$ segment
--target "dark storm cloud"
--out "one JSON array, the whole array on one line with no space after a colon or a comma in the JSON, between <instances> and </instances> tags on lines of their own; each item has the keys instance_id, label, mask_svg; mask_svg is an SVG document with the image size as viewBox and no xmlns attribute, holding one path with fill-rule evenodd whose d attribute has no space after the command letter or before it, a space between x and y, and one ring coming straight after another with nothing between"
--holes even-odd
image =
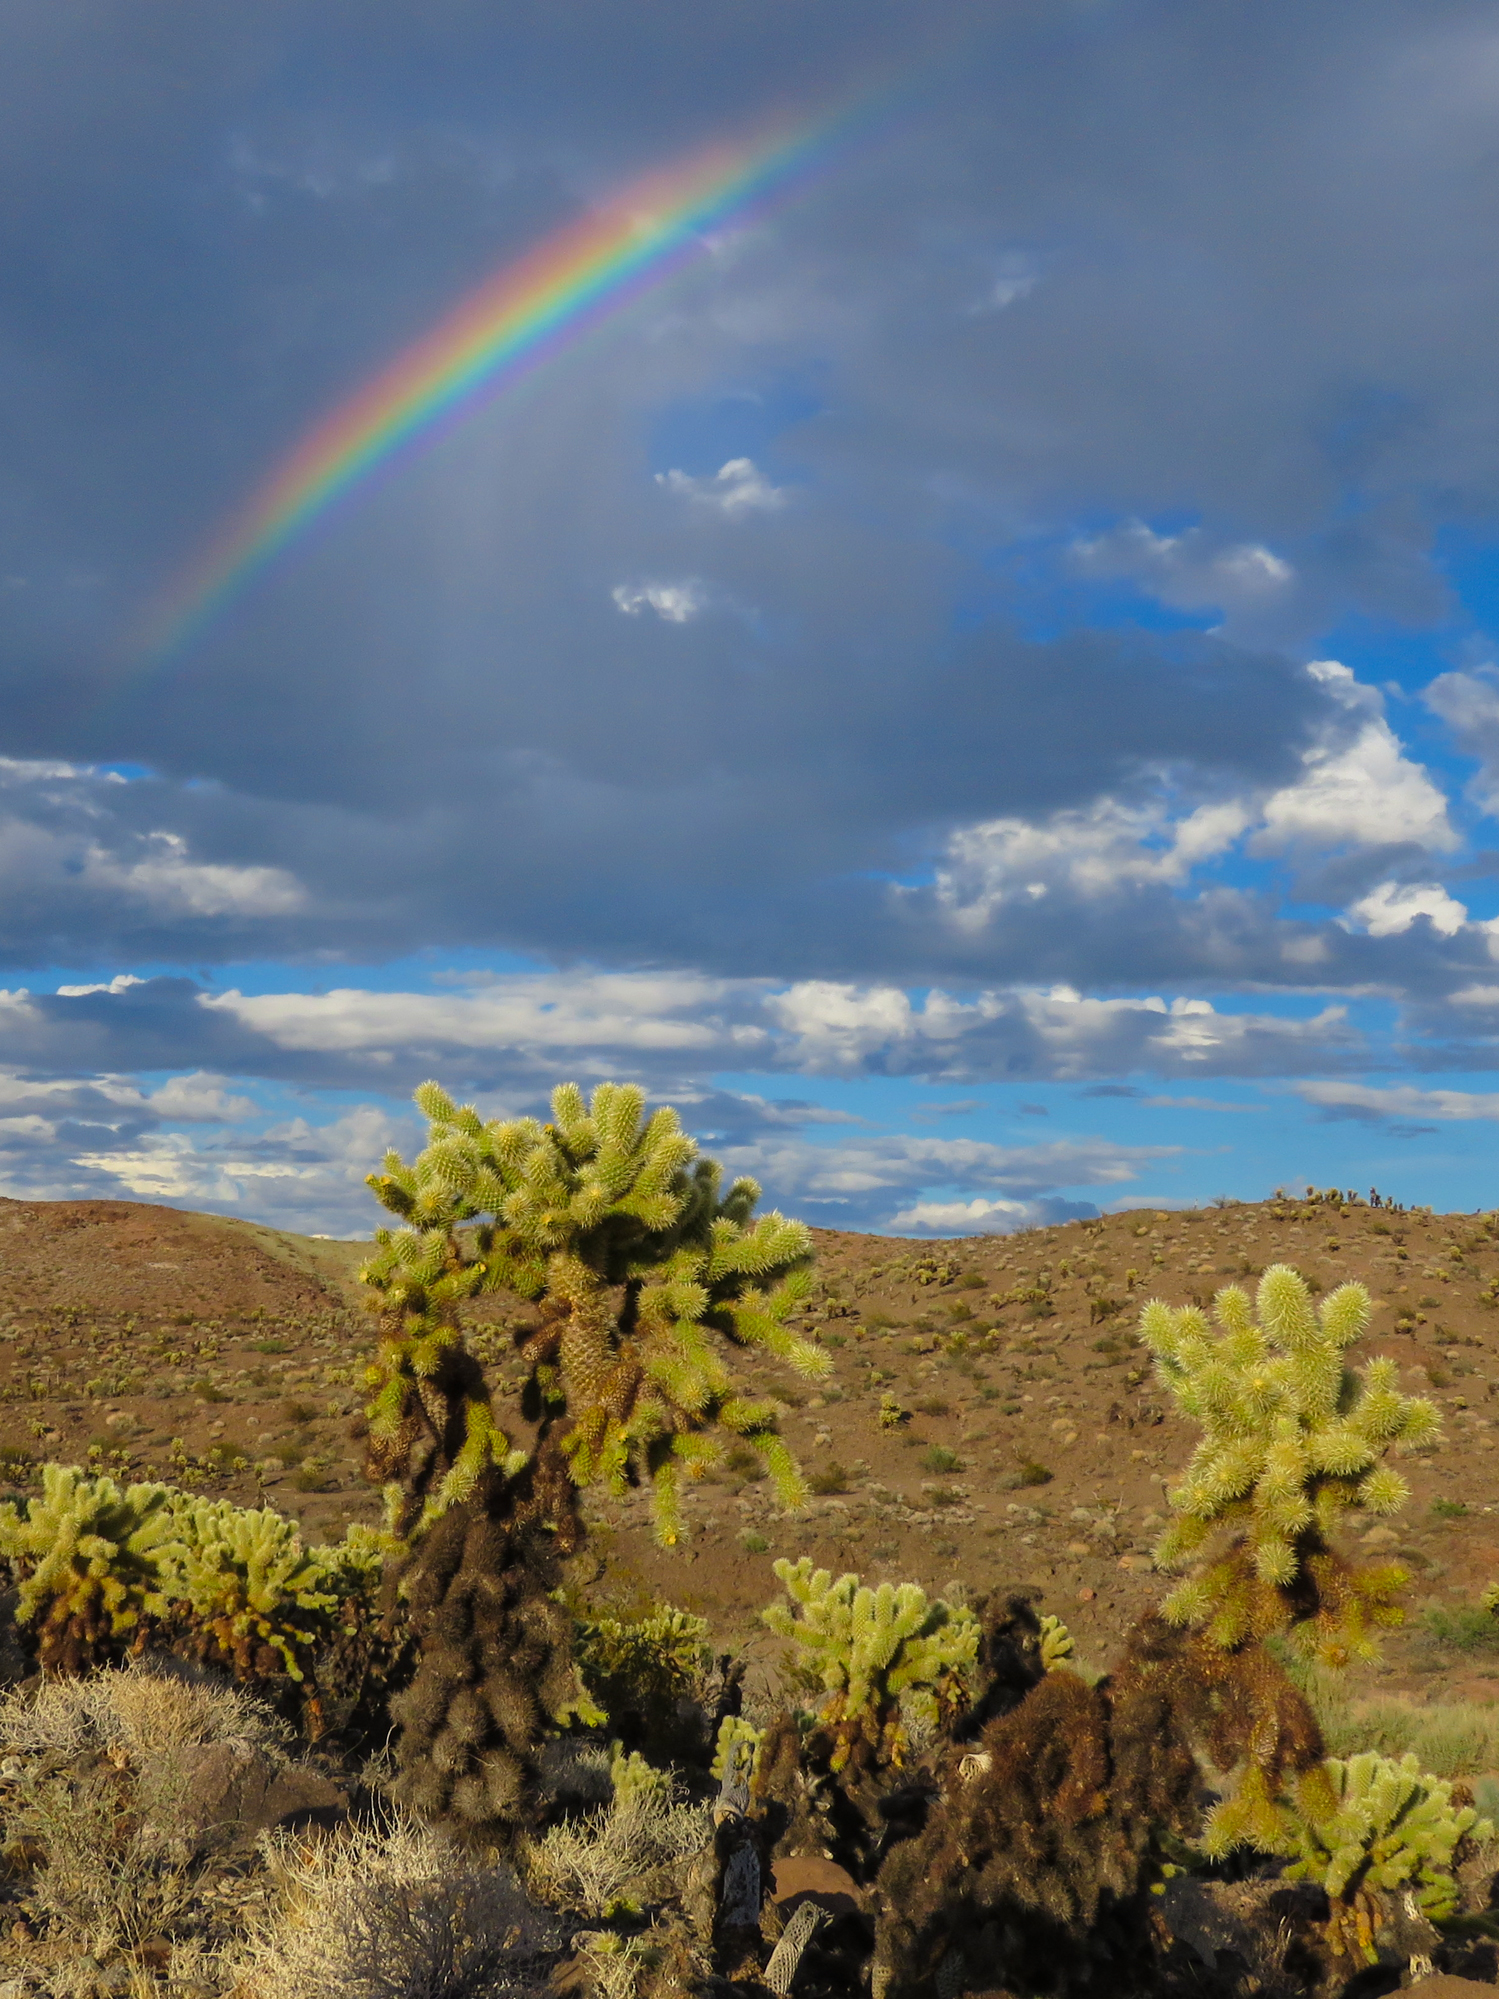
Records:
<instances>
[{"instance_id":1,"label":"dark storm cloud","mask_svg":"<svg viewBox=\"0 0 1499 1999\"><path fill-rule=\"evenodd\" d=\"M121 11L83 5L13 9L0 118L7 196L0 214L0 684L13 756L134 760L161 774L111 802L96 861L57 886L46 853L21 855L7 923L9 962L118 948L167 957L494 944L633 962L673 958L739 975L1299 982L1304 935L1265 898L1137 892L1079 926L1064 896L963 934L920 892L893 901L880 875L920 879L963 825L1138 796L1165 767L1189 799L1285 784L1332 709L1279 646L1344 609L1428 620L1447 600L1427 552L1442 520L1494 504L1490 259L1492 15L1476 6L1372 5L1354 18L1285 5L1006 7L976 32L967 8L580 6L553 17L489 7L307 4ZM301 428L487 271L619 177L791 99L818 105L881 73L916 77L892 116L803 202L384 489L166 670L140 676L120 649L130 612ZM803 413L755 451L773 503L716 506L705 460L660 483L650 441L663 412L732 392L761 403L802 382ZM1119 524L1189 514L1200 529L1116 536L1092 567L1228 618L1221 637L1092 631L1050 584ZM1424 981L1425 936L1341 941L1322 926L1318 980ZM1031 582L995 550L1035 550Z\"/></svg>"}]
</instances>

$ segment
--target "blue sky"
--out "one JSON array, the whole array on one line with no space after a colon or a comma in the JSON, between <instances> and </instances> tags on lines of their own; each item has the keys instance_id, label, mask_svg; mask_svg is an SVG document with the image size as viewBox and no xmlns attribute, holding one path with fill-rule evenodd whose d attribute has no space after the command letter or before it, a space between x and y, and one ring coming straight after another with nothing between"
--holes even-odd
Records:
<instances>
[{"instance_id":1,"label":"blue sky","mask_svg":"<svg viewBox=\"0 0 1499 1999\"><path fill-rule=\"evenodd\" d=\"M538 1111L559 1079L636 1078L777 1202L821 1223L922 1234L1333 1182L1448 1208L1499 1205L1499 385L1492 334L1499 317L1499 24L1483 5L1122 0L1000 4L575 0L555 10L449 0L117 6L18 0L0 91L0 1192L160 1199L334 1233L373 1226L363 1173L415 1134L408 1092L430 1074L493 1114ZM705 256L348 506L164 664L132 649L142 611L300 435L483 279L637 175L784 114L828 115L875 88L881 109L793 201L716 237Z\"/></svg>"}]
</instances>

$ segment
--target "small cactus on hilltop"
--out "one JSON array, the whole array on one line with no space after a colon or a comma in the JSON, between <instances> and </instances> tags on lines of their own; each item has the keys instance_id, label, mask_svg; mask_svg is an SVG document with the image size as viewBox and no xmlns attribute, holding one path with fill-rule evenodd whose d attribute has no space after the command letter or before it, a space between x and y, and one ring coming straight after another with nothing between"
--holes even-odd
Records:
<instances>
[{"instance_id":1,"label":"small cactus on hilltop","mask_svg":"<svg viewBox=\"0 0 1499 1999\"><path fill-rule=\"evenodd\" d=\"M1216 1643L1227 1646L1285 1631L1332 1663L1374 1654L1373 1628L1402 1621L1395 1595L1408 1578L1398 1564L1355 1565L1334 1551L1329 1538L1348 1510L1388 1516L1409 1496L1405 1481L1383 1461L1388 1451L1433 1443L1440 1433L1434 1405L1399 1393L1396 1362L1377 1358L1356 1372L1345 1365L1345 1350L1369 1324L1370 1299L1361 1283L1342 1284L1315 1310L1305 1281L1288 1266L1276 1265L1259 1282L1256 1314L1240 1287L1225 1287L1214 1300L1215 1333L1200 1309L1149 1301L1139 1323L1162 1383L1205 1433L1170 1501L1179 1518L1161 1540L1155 1558L1167 1570L1206 1556L1205 1564L1176 1589L1162 1608L1167 1619L1204 1628Z\"/></svg>"},{"instance_id":2,"label":"small cactus on hilltop","mask_svg":"<svg viewBox=\"0 0 1499 1999\"><path fill-rule=\"evenodd\" d=\"M1302 1779L1293 1798L1281 1803L1271 1838L1246 1838L1230 1816L1215 1817L1208 1827L1207 1851L1219 1855L1237 1844L1252 1844L1287 1860L1286 1876L1311 1880L1326 1891L1332 1908L1328 1935L1335 1952L1377 1962L1374 1937L1384 1921L1383 1895L1405 1889L1428 1918L1439 1923L1457 1913L1460 1893L1451 1869L1460 1840L1489 1841L1495 1828L1470 1805L1454 1805L1451 1784L1422 1773L1414 1754L1397 1761L1370 1751L1345 1760L1332 1758Z\"/></svg>"},{"instance_id":3,"label":"small cactus on hilltop","mask_svg":"<svg viewBox=\"0 0 1499 1999\"><path fill-rule=\"evenodd\" d=\"M830 1767L842 1771L853 1756L899 1765L907 1743L900 1713L901 1694L913 1695L935 1715L964 1699L964 1681L977 1662L980 1622L970 1610L930 1599L916 1584L864 1586L852 1572L834 1579L828 1570L815 1570L810 1557L794 1563L782 1558L773 1567L791 1602L771 1604L761 1615L769 1628L797 1645L803 1667L826 1690L820 1720L835 1738Z\"/></svg>"},{"instance_id":4,"label":"small cactus on hilltop","mask_svg":"<svg viewBox=\"0 0 1499 1999\"><path fill-rule=\"evenodd\" d=\"M17 1620L24 1624L39 1622L39 1663L45 1673L81 1674L144 1634L144 1620L165 1612L161 1564L178 1532L167 1485L140 1482L122 1489L112 1478L49 1463L42 1468L42 1495L27 1502L24 1516L14 1501L0 1505L0 1553L14 1565L19 1579Z\"/></svg>"}]
</instances>

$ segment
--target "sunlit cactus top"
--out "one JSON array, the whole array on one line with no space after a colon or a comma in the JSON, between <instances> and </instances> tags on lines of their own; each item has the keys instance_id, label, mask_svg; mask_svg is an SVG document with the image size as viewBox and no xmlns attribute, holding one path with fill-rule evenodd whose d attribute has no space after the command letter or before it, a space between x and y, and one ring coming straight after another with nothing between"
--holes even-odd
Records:
<instances>
[{"instance_id":1,"label":"sunlit cactus top","mask_svg":"<svg viewBox=\"0 0 1499 1999\"><path fill-rule=\"evenodd\" d=\"M542 1302L542 1326L520 1346L541 1398L567 1426L560 1440L574 1485L602 1481L615 1490L642 1476L653 1485L659 1536L668 1543L678 1538L680 1475L703 1472L722 1457L724 1436L745 1441L760 1454L788 1504L803 1496L799 1473L775 1429L775 1404L739 1394L723 1356L732 1345L760 1347L808 1377L826 1373L830 1358L785 1323L810 1286L811 1241L805 1225L774 1212L755 1218L759 1186L742 1177L722 1193L719 1165L701 1156L669 1106L645 1116L644 1095L635 1087L600 1083L588 1104L575 1084L553 1092L553 1120L482 1121L472 1107L459 1107L433 1082L415 1094L431 1125L427 1145L410 1165L392 1152L368 1184L405 1226L377 1232L377 1252L362 1272L387 1320L370 1417L372 1438L408 1436L421 1389L458 1341L457 1306L476 1291L506 1288ZM462 1443L430 1504L438 1507L466 1494L485 1463L507 1463L508 1442L494 1426L484 1394L468 1392Z\"/></svg>"},{"instance_id":2,"label":"sunlit cactus top","mask_svg":"<svg viewBox=\"0 0 1499 1999\"><path fill-rule=\"evenodd\" d=\"M1162 1568L1179 1568L1228 1530L1228 1552L1177 1588L1164 1607L1174 1621L1203 1625L1225 1646L1279 1629L1295 1628L1328 1657L1371 1653L1368 1625L1400 1621L1391 1596L1407 1578L1396 1565L1356 1570L1329 1548L1328 1538L1347 1509L1388 1516L1409 1497L1405 1480L1384 1461L1387 1451L1433 1443L1440 1433L1434 1405L1399 1392L1397 1363L1379 1358L1356 1371L1346 1366L1346 1348L1367 1329L1372 1304L1362 1283L1342 1284L1316 1309L1307 1285L1293 1268L1276 1264L1260 1280L1255 1309L1241 1288L1227 1287L1214 1298L1215 1331L1201 1310L1151 1300L1142 1311L1141 1334L1154 1354L1158 1377L1205 1433L1170 1501L1178 1517L1156 1550Z\"/></svg>"}]
</instances>

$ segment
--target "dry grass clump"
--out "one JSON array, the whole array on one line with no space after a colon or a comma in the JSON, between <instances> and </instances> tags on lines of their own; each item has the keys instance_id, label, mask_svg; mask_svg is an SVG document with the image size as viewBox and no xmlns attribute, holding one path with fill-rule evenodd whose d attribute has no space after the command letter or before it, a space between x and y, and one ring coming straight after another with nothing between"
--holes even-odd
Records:
<instances>
[{"instance_id":1,"label":"dry grass clump","mask_svg":"<svg viewBox=\"0 0 1499 1999\"><path fill-rule=\"evenodd\" d=\"M528 1886L541 1901L597 1919L637 1912L646 1901L656 1899L650 1877L700 1851L711 1836L711 1806L684 1804L670 1781L619 1781L617 1764L614 1796L609 1803L566 1820L524 1844L521 1855Z\"/></svg>"},{"instance_id":2,"label":"dry grass clump","mask_svg":"<svg viewBox=\"0 0 1499 1999\"><path fill-rule=\"evenodd\" d=\"M231 1741L272 1751L289 1740L287 1728L265 1706L239 1688L162 1671L143 1661L86 1678L49 1680L34 1690L17 1690L0 1697L0 1749L12 1756L78 1755L91 1749L120 1750L137 1769L170 1756L174 1750Z\"/></svg>"},{"instance_id":3,"label":"dry grass clump","mask_svg":"<svg viewBox=\"0 0 1499 1999\"><path fill-rule=\"evenodd\" d=\"M326 1840L311 1843L295 1835L267 1835L261 1846L280 1891L275 1907L255 1922L244 1954L236 1967L242 1999L498 1999L500 1995L541 1993L563 1938L556 1922L529 1900L510 1868L481 1865L411 1820L394 1818L379 1826L347 1826Z\"/></svg>"},{"instance_id":4,"label":"dry grass clump","mask_svg":"<svg viewBox=\"0 0 1499 1999\"><path fill-rule=\"evenodd\" d=\"M187 1786L184 1751L221 1740L275 1746L284 1736L279 1723L241 1691L164 1676L138 1665L82 1680L59 1680L0 1699L0 1770L8 1785L0 1801L4 1838L39 1856L27 1899L52 1932L72 1940L97 1960L137 1952L145 1945L185 1947L197 1955L207 1946L199 1864L187 1843L176 1840L176 1808Z\"/></svg>"}]
</instances>

